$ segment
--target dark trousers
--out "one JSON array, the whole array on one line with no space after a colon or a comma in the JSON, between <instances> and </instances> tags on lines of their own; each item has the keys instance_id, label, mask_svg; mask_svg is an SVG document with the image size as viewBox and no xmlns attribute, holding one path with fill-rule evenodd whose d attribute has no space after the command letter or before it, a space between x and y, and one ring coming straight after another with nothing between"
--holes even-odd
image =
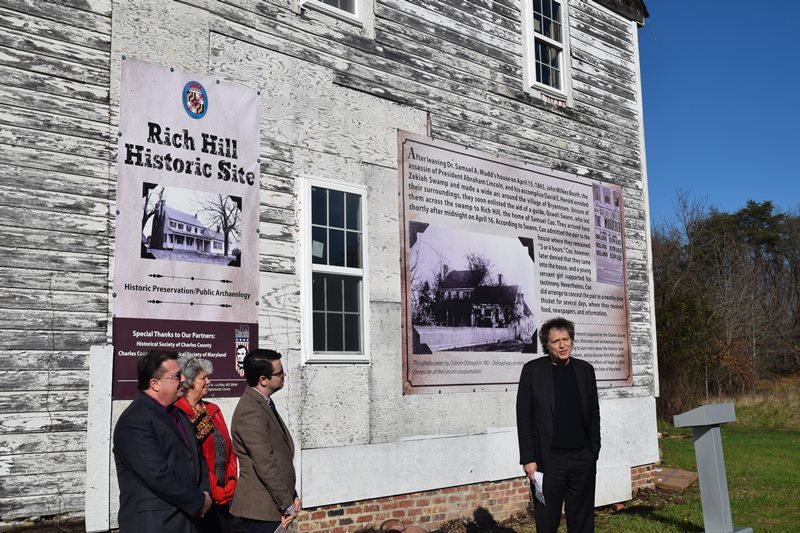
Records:
<instances>
[{"instance_id":1,"label":"dark trousers","mask_svg":"<svg viewBox=\"0 0 800 533\"><path fill-rule=\"evenodd\" d=\"M221 505L214 503L204 517L200 519L200 533L244 533L244 527L240 519L230 514L229 510L230 504Z\"/></svg>"},{"instance_id":2,"label":"dark trousers","mask_svg":"<svg viewBox=\"0 0 800 533\"><path fill-rule=\"evenodd\" d=\"M244 530L248 533L274 533L276 529L280 526L281 522L263 521L248 519L242 519L244 526Z\"/></svg>"},{"instance_id":3,"label":"dark trousers","mask_svg":"<svg viewBox=\"0 0 800 533\"><path fill-rule=\"evenodd\" d=\"M556 533L561 519L562 503L565 510L568 533L594 533L594 503L596 472L596 459L589 447L578 450L553 450L543 472L543 494L546 505L541 504L534 496L534 514L537 533Z\"/></svg>"}]
</instances>

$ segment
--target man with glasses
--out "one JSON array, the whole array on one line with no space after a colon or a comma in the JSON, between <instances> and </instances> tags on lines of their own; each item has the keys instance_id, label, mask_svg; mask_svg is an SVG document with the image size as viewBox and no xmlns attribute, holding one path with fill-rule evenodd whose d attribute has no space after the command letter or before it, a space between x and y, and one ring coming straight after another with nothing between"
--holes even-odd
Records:
<instances>
[{"instance_id":1,"label":"man with glasses","mask_svg":"<svg viewBox=\"0 0 800 533\"><path fill-rule=\"evenodd\" d=\"M167 533L189 533L198 531L197 519L205 514L211 505L205 461L200 457L192 428L186 416L172 405L183 393L182 383L184 379L180 372L176 352L154 350L145 354L137 361L137 386L140 393L121 415L114 430L113 448L120 491L119 532L157 531Z\"/></svg>"},{"instance_id":2,"label":"man with glasses","mask_svg":"<svg viewBox=\"0 0 800 533\"><path fill-rule=\"evenodd\" d=\"M563 318L555 318L544 323L539 330L539 337L546 356L530 361L524 365L519 382L516 407L520 457L520 463L533 486L537 471L543 475L542 488L544 504L534 496L534 513L537 533L557 533L564 503L568 533L590 533L594 531L594 504L596 463L600 450L600 417L595 372L591 364L583 360L571 357L575 333L574 323Z\"/></svg>"},{"instance_id":3,"label":"man with glasses","mask_svg":"<svg viewBox=\"0 0 800 533\"><path fill-rule=\"evenodd\" d=\"M301 503L295 489L296 475L293 464L294 446L289 430L278 413L271 396L283 387L286 374L280 360L281 354L272 350L258 349L250 352L244 359L243 368L248 386L239 400L232 419L232 437L234 449L239 461L239 478L230 509L231 514L242 518L248 533L274 533L279 526L285 527L294 520L300 510Z\"/></svg>"}]
</instances>

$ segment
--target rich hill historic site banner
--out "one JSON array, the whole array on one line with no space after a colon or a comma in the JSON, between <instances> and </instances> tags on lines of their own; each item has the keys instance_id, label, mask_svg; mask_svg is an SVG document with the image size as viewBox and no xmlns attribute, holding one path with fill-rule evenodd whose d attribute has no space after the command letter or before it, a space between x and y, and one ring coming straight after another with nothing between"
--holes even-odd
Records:
<instances>
[{"instance_id":1,"label":"rich hill historic site banner","mask_svg":"<svg viewBox=\"0 0 800 533\"><path fill-rule=\"evenodd\" d=\"M398 140L400 181L404 333L403 384L405 393L434 393L451 391L506 390L516 386L523 363L543 355L536 337L539 323L561 315L576 323L575 356L589 360L596 368L599 386L628 385L631 377L625 275L622 188L579 176L504 159L460 146L400 131Z\"/></svg>"},{"instance_id":2,"label":"rich hill historic site banner","mask_svg":"<svg viewBox=\"0 0 800 533\"><path fill-rule=\"evenodd\" d=\"M214 363L213 396L238 396L245 384L239 364L245 352L255 347L257 339L259 168L259 96L254 89L131 59L122 61L119 128L116 236L113 314L114 371L113 398L131 399L136 391L136 357L147 350L159 348L205 357Z\"/></svg>"}]
</instances>

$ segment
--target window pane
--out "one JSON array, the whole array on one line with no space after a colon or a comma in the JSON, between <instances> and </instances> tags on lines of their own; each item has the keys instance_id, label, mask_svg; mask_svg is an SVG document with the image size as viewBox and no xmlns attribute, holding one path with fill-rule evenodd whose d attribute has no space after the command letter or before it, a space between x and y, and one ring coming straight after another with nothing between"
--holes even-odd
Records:
<instances>
[{"instance_id":1,"label":"window pane","mask_svg":"<svg viewBox=\"0 0 800 533\"><path fill-rule=\"evenodd\" d=\"M341 312L343 308L343 279L341 276L325 275L326 287L325 293L326 295L326 311L337 311Z\"/></svg>"},{"instance_id":2,"label":"window pane","mask_svg":"<svg viewBox=\"0 0 800 533\"><path fill-rule=\"evenodd\" d=\"M329 201L329 226L333 227L344 228L344 193L340 191L330 190L328 191Z\"/></svg>"},{"instance_id":3,"label":"window pane","mask_svg":"<svg viewBox=\"0 0 800 533\"><path fill-rule=\"evenodd\" d=\"M323 3L355 15L355 0L322 0Z\"/></svg>"},{"instance_id":4,"label":"window pane","mask_svg":"<svg viewBox=\"0 0 800 533\"><path fill-rule=\"evenodd\" d=\"M314 312L313 315L313 347L314 351L325 351L325 313Z\"/></svg>"},{"instance_id":5,"label":"window pane","mask_svg":"<svg viewBox=\"0 0 800 533\"><path fill-rule=\"evenodd\" d=\"M319 274L313 274L312 279L312 309L315 311L321 311L325 309L325 300L324 295L325 283L324 276Z\"/></svg>"},{"instance_id":6,"label":"window pane","mask_svg":"<svg viewBox=\"0 0 800 533\"><path fill-rule=\"evenodd\" d=\"M360 285L361 279L354 277L343 277L343 284L344 308L345 312L360 312Z\"/></svg>"},{"instance_id":7,"label":"window pane","mask_svg":"<svg viewBox=\"0 0 800 533\"><path fill-rule=\"evenodd\" d=\"M343 328L343 316L340 314L327 314L327 342L326 351L344 351Z\"/></svg>"},{"instance_id":8,"label":"window pane","mask_svg":"<svg viewBox=\"0 0 800 533\"><path fill-rule=\"evenodd\" d=\"M312 227L312 262L316 264L326 264L327 262L326 254L327 242L327 230L323 227Z\"/></svg>"},{"instance_id":9,"label":"window pane","mask_svg":"<svg viewBox=\"0 0 800 533\"><path fill-rule=\"evenodd\" d=\"M359 195L347 193L346 196L346 229L359 230L361 229L361 214L360 203L361 197Z\"/></svg>"},{"instance_id":10,"label":"window pane","mask_svg":"<svg viewBox=\"0 0 800 533\"><path fill-rule=\"evenodd\" d=\"M312 224L319 225L327 225L327 208L326 189L318 187L312 187L312 196L311 200L312 204Z\"/></svg>"},{"instance_id":11,"label":"window pane","mask_svg":"<svg viewBox=\"0 0 800 533\"><path fill-rule=\"evenodd\" d=\"M344 231L339 230L329 229L329 236L330 240L329 247L329 251L328 264L334 266L345 266Z\"/></svg>"},{"instance_id":12,"label":"window pane","mask_svg":"<svg viewBox=\"0 0 800 533\"><path fill-rule=\"evenodd\" d=\"M361 268L361 263L360 259L361 255L361 234L359 233L348 231L346 236L347 242L346 257L347 267L356 268Z\"/></svg>"},{"instance_id":13,"label":"window pane","mask_svg":"<svg viewBox=\"0 0 800 533\"><path fill-rule=\"evenodd\" d=\"M360 342L360 317L357 315L345 315L345 331L344 335L345 345L345 351L352 351L357 352L361 351Z\"/></svg>"}]
</instances>

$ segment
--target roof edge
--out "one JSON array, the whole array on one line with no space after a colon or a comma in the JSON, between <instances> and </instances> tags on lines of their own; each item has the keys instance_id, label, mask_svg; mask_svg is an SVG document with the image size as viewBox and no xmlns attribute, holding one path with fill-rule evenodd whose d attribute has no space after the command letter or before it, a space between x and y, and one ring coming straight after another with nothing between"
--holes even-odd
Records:
<instances>
[{"instance_id":1,"label":"roof edge","mask_svg":"<svg viewBox=\"0 0 800 533\"><path fill-rule=\"evenodd\" d=\"M649 15L646 6L642 0L594 0L595 2L628 19L637 22L640 26L644 26L644 21Z\"/></svg>"}]
</instances>

